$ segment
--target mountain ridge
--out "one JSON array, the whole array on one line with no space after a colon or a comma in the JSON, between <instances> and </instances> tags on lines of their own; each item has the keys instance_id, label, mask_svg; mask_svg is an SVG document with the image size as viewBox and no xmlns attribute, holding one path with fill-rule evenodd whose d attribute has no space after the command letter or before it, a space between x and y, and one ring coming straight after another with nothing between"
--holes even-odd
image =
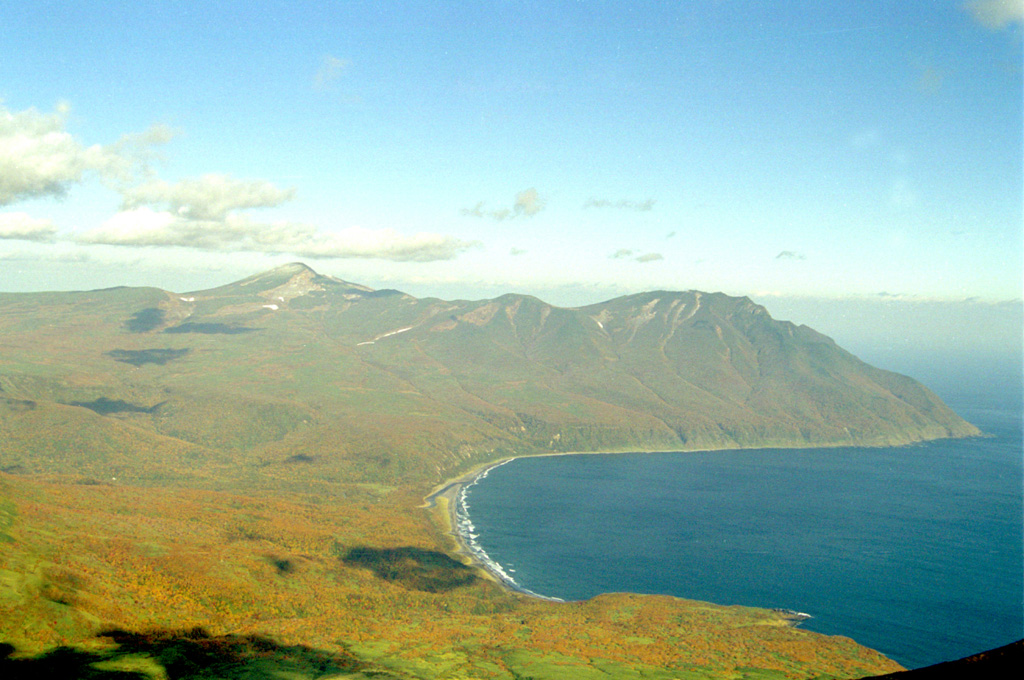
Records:
<instances>
[{"instance_id":1,"label":"mountain ridge","mask_svg":"<svg viewBox=\"0 0 1024 680\"><path fill-rule=\"evenodd\" d=\"M25 313L4 315L28 324L0 327L13 344L36 356L35 367L20 373L0 363L0 386L7 384L12 398L81 409L83 404L108 404L94 415L130 424L135 437L179 440L182 446L237 452L251 460L275 460L293 448L317 448L325 437L335 437L344 455L333 455L337 468L362 479L433 483L493 458L534 453L798 446L889 445L979 433L913 379L869 366L811 328L773 319L765 308L748 299L698 291L648 291L579 307L557 307L532 296L510 293L491 299L469 301L416 298L399 291L379 290L319 274L304 264L292 263L218 287L181 294L149 288L120 288L86 293L0 294L0 309L38 305L40 320L29 322ZM63 381L36 374L54 360L46 348L61 347ZM109 411L110 403L126 404L123 411ZM33 466L21 455L17 465Z\"/></svg>"}]
</instances>

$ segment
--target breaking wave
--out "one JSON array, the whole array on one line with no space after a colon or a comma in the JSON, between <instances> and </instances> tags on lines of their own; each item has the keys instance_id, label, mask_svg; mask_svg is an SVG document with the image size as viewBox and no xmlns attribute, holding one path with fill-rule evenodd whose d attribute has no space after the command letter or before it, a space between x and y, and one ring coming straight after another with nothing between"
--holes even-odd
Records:
<instances>
[{"instance_id":1,"label":"breaking wave","mask_svg":"<svg viewBox=\"0 0 1024 680\"><path fill-rule=\"evenodd\" d=\"M521 586L501 564L491 558L477 540L479 536L469 514L470 507L468 498L470 489L480 481L487 477L490 471L508 463L515 459L509 459L485 469L468 483L462 486L457 496L456 503L456 529L467 549L475 559L482 563L489 572L510 588L518 592L542 599L551 601L564 602L561 598L542 595Z\"/></svg>"}]
</instances>

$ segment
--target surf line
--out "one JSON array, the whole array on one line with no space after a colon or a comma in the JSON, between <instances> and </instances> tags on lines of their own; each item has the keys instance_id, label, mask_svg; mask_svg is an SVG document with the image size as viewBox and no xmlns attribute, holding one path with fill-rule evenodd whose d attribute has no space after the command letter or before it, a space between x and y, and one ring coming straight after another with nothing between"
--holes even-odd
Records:
<instances>
[{"instance_id":1,"label":"surf line","mask_svg":"<svg viewBox=\"0 0 1024 680\"><path fill-rule=\"evenodd\" d=\"M480 565L501 583L513 591L547 601L564 602L561 598L539 594L520 585L501 564L491 558L478 541L479 534L470 517L469 490L481 480L486 478L491 471L516 459L510 458L485 468L468 482L460 486L455 496L454 529L458 539L472 559Z\"/></svg>"}]
</instances>

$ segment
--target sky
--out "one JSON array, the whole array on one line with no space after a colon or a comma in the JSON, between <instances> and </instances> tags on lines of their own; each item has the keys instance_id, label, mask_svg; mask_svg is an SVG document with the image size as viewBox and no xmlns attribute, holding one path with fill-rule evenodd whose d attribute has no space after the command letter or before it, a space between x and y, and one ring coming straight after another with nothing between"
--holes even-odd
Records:
<instances>
[{"instance_id":1,"label":"sky","mask_svg":"<svg viewBox=\"0 0 1024 680\"><path fill-rule=\"evenodd\" d=\"M986 330L960 339L1020 353L1022 277L1022 31L1024 0L881 0L847 3L704 0L688 2L505 1L483 2L0 2L0 291L89 289L117 285L153 285L178 292L214 286L287 262L304 261L322 274L423 296L474 299L515 291L569 307L651 289L705 290L750 296L774 313L876 348L918 342L908 330L883 331L878 319L918 318L931 337L980 322Z\"/></svg>"}]
</instances>

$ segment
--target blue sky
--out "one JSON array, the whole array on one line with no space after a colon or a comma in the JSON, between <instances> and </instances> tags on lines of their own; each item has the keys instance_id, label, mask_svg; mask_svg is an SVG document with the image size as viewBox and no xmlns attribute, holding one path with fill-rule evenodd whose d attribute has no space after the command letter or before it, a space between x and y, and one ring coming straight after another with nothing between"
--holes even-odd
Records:
<instances>
[{"instance_id":1,"label":"blue sky","mask_svg":"<svg viewBox=\"0 0 1024 680\"><path fill-rule=\"evenodd\" d=\"M0 290L72 289L146 283L180 291L214 285L284 262L302 260L327 275L423 295L475 298L516 290L571 306L652 288L718 290L763 301L841 301L1019 308L1022 271L1022 4L1020 0L822 2L284 2L20 3L0 2Z\"/></svg>"}]
</instances>

